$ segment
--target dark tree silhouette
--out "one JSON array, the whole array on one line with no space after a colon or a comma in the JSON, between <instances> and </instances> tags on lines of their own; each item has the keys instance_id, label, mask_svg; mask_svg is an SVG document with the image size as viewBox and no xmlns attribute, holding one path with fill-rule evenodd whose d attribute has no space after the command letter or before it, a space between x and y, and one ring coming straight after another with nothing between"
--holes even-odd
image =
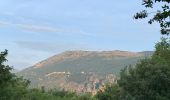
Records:
<instances>
[{"instance_id":1,"label":"dark tree silhouette","mask_svg":"<svg viewBox=\"0 0 170 100\"><path fill-rule=\"evenodd\" d=\"M158 22L160 26L161 30L161 34L165 35L169 35L170 31L170 8L169 3L170 5L170 0L143 0L142 6L143 4L146 8L146 9L142 11L135 14L134 18L137 19L143 19L148 17L151 19L147 22L150 24L152 24L154 22ZM154 11L148 12L148 8L149 10L151 9ZM154 9L155 8L157 9Z\"/></svg>"}]
</instances>

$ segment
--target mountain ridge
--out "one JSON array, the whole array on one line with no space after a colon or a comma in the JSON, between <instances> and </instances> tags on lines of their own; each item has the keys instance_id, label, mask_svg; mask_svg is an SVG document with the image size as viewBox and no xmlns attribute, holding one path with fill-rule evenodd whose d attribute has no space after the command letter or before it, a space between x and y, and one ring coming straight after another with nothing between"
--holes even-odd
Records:
<instances>
[{"instance_id":1,"label":"mountain ridge","mask_svg":"<svg viewBox=\"0 0 170 100\"><path fill-rule=\"evenodd\" d=\"M142 54L146 54L146 52L149 53L147 52L151 53L153 51L145 51L139 52L123 51L119 50L109 51L89 51L78 50L74 51L66 51L62 53L58 54L48 58L48 59L42 61L34 65L36 69L37 68L41 67L43 64L49 63L53 63L55 60L55 62L60 61L64 59L70 58L74 58L74 59L84 56L88 56L92 55L91 56L95 54L98 54L100 56L108 56L106 57L113 56L128 57L138 57L144 55Z\"/></svg>"},{"instance_id":2,"label":"mountain ridge","mask_svg":"<svg viewBox=\"0 0 170 100\"><path fill-rule=\"evenodd\" d=\"M19 76L22 76L27 79L31 80L31 87L39 87L44 86L47 88L51 89L55 88L59 88L78 91L76 87L83 87L83 91L96 91L97 89L94 90L94 85L98 84L100 86L108 82L116 82L116 75L117 77L120 71L120 70L126 66L130 65L134 66L138 61L139 60L150 56L154 53L152 51L134 52L116 50L114 51L67 51L60 54L55 55L34 65L33 66L19 72L18 73Z\"/></svg>"}]
</instances>

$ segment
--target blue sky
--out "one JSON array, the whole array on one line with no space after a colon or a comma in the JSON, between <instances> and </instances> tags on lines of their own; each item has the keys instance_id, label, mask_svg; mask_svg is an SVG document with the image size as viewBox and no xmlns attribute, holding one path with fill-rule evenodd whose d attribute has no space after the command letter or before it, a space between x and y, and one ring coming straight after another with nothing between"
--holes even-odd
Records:
<instances>
[{"instance_id":1,"label":"blue sky","mask_svg":"<svg viewBox=\"0 0 170 100\"><path fill-rule=\"evenodd\" d=\"M9 60L9 64L20 70L35 64L36 63L53 55L69 50L117 50L136 51L154 50L154 44L158 41L161 36L160 34L158 25L148 25L146 20L134 20L133 17L134 13L143 9L139 0L74 0L11 0L0 0L0 50L9 49L9 54L8 58Z\"/></svg>"}]
</instances>

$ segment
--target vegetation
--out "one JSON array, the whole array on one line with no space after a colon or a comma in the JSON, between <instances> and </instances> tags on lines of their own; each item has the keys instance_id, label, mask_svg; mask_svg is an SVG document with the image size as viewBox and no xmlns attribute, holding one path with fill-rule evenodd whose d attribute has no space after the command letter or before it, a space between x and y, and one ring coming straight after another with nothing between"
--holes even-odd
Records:
<instances>
[{"instance_id":1,"label":"vegetation","mask_svg":"<svg viewBox=\"0 0 170 100\"><path fill-rule=\"evenodd\" d=\"M120 88L118 84L108 84L104 87L106 88L102 91L103 90L99 90L97 94L96 93L95 98L97 98L99 100L119 100L119 95L118 97L120 90Z\"/></svg>"},{"instance_id":2,"label":"vegetation","mask_svg":"<svg viewBox=\"0 0 170 100\"><path fill-rule=\"evenodd\" d=\"M108 85L104 90L105 91L99 91L96 97L99 100L170 100L170 59L170 41L166 38L162 38L160 43L159 41L155 46L155 51L151 58L146 58L141 60L134 66L128 66L121 71L120 74L120 79L119 79L117 84ZM143 0L143 5L147 8L153 8L153 6L157 4L161 5L161 10L159 10L155 12L147 12L147 10L144 10L138 13L133 17L136 19L142 19L148 17L148 15L154 13L153 18L152 18L148 21L149 25L156 21L160 24L161 29L161 33L164 34L169 35L170 31L169 26L170 28L170 19L169 21L170 13L170 8L168 4L170 3L170 0Z\"/></svg>"},{"instance_id":3,"label":"vegetation","mask_svg":"<svg viewBox=\"0 0 170 100\"><path fill-rule=\"evenodd\" d=\"M156 50L154 54L149 58L144 59L139 61L136 65L137 66L128 66L121 71L120 75L120 79L119 79L117 84L109 84L105 86L104 90L100 90L93 98L90 94L78 95L75 93L55 90L45 91L43 87L40 89L29 89L28 87L30 82L27 80L22 79L24 78L19 78L15 75L10 72L12 68L7 65L3 64L6 62L7 51L1 52L0 57L0 89L1 87L0 94L0 100L169 100L170 98L170 65L170 42L167 38L162 38L160 43L159 41L155 46Z\"/></svg>"},{"instance_id":4,"label":"vegetation","mask_svg":"<svg viewBox=\"0 0 170 100\"><path fill-rule=\"evenodd\" d=\"M10 72L13 69L9 66L4 64L7 60L6 57L8 53L6 49L5 51L0 53L0 90L1 88L0 93L0 99L3 100L11 100L20 99L20 96L22 99L22 95L26 93L26 91L25 91L28 85L29 85L29 81L27 80L25 80L21 78L19 78L15 75Z\"/></svg>"},{"instance_id":5,"label":"vegetation","mask_svg":"<svg viewBox=\"0 0 170 100\"><path fill-rule=\"evenodd\" d=\"M127 95L129 96L124 98L132 98L135 100L169 100L170 98L170 86L169 88L170 82L170 64L169 62L170 56L169 57L170 52L170 42L168 41L164 38L162 38L162 41L156 44L156 51L152 57L151 59L146 59L142 60L137 64L135 68L131 67L129 67L125 69L121 72L121 77L119 81L119 86L122 88L125 95L126 97Z\"/></svg>"},{"instance_id":6,"label":"vegetation","mask_svg":"<svg viewBox=\"0 0 170 100\"><path fill-rule=\"evenodd\" d=\"M94 100L91 95L82 95L78 96L77 94L71 92L61 91L55 90L45 91L43 87L40 89L29 89L28 87L30 82L29 81L22 78L17 77L16 75L11 73L12 67L9 66L4 64L7 60L6 57L8 53L8 52L6 49L5 51L0 53L0 100Z\"/></svg>"},{"instance_id":7,"label":"vegetation","mask_svg":"<svg viewBox=\"0 0 170 100\"><path fill-rule=\"evenodd\" d=\"M146 10L144 10L140 12L136 13L137 14L133 17L136 19L140 19L147 18L147 17L151 18L147 23L152 24L154 22L158 22L160 26L161 30L161 33L164 34L168 35L170 32L170 28L169 30L170 24L170 5L169 7L170 0L143 0L143 5L147 8ZM154 7L157 8L157 11L151 11ZM150 12L147 11L147 9L148 9ZM160 9L158 8L161 7ZM151 9L149 9L150 7ZM152 18L151 17L152 16L153 16Z\"/></svg>"},{"instance_id":8,"label":"vegetation","mask_svg":"<svg viewBox=\"0 0 170 100\"><path fill-rule=\"evenodd\" d=\"M117 85L113 85L106 87L105 91L104 92L100 92L97 94L97 98L100 100L170 100L170 59L170 43L167 38L162 38L160 42L155 45L156 50L152 57L144 59L137 63L135 67L131 66L129 66L122 70L120 74L120 78Z\"/></svg>"},{"instance_id":9,"label":"vegetation","mask_svg":"<svg viewBox=\"0 0 170 100\"><path fill-rule=\"evenodd\" d=\"M41 67L36 68L36 65L32 67L26 69L17 73L17 75L21 76L25 76L23 77L31 81L30 87L34 87L35 88L39 87L44 86L47 88L45 89L62 88L64 88L59 86L63 86L63 83L67 83L69 85L66 85L72 88L73 86L69 84L69 82L73 82L79 85L79 84L83 84L89 83L91 84L90 80L89 82L90 77L96 76L99 79L106 80L107 82L106 76L108 76L108 74L113 74L118 76L121 69L130 64L135 65L139 59L144 58L145 58L146 55L154 53L152 52L146 52L132 53L134 55L128 56L127 53L131 53L132 52L122 52L124 51L116 52L106 52L108 53L102 52L98 52L82 51L80 52L74 51L70 53L68 52L67 52L60 54L46 60L41 63ZM71 74L67 78L68 74L61 74L49 75L47 78L47 75L56 72L65 72ZM123 56L120 56L116 53L119 53ZM87 56L82 56L82 53L86 55ZM62 60L58 60L56 59L61 59L59 58L63 58ZM109 55L113 55L111 56L106 56L106 54ZM82 72L86 73L84 74L80 73ZM60 56L60 55L65 55L61 57ZM73 56L72 57L73 54L77 54ZM76 57L79 56L79 58ZM53 63L50 62L52 61Z\"/></svg>"},{"instance_id":10,"label":"vegetation","mask_svg":"<svg viewBox=\"0 0 170 100\"><path fill-rule=\"evenodd\" d=\"M159 42L155 45L155 49L156 49L154 53L150 58L146 58L141 60L134 66L130 65L121 70L120 75L120 77L117 84L109 84L105 86L104 90L100 90L93 98L90 94L80 95L78 95L74 93L70 92L54 90L46 91L43 87L40 89L30 89L28 88L30 81L26 80L21 77L18 77L10 72L12 68L4 63L7 61L6 57L8 53L7 49L6 51L0 53L0 100L170 100L170 41L166 38L162 38L160 42ZM161 11L157 11L153 18L149 20L150 25L151 24L155 21L159 23L161 28L161 33L163 34L167 34L167 36L170 32L168 28L169 28L170 24L169 20L170 14L170 9L168 5L166 5L170 3L170 0L143 0L143 4L147 8L152 8L154 4L158 2L162 4L163 4L162 9ZM141 12L136 14L135 17L137 19L147 18L149 13L145 10Z\"/></svg>"}]
</instances>

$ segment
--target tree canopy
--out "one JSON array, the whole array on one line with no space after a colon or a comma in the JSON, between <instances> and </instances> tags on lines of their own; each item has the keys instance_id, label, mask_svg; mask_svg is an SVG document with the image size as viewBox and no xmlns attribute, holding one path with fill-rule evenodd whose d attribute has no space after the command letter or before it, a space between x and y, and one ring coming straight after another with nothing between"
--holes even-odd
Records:
<instances>
[{"instance_id":1,"label":"tree canopy","mask_svg":"<svg viewBox=\"0 0 170 100\"><path fill-rule=\"evenodd\" d=\"M75 93L58 90L45 91L44 88L40 89L32 89L28 88L30 82L29 81L24 79L21 77L16 76L15 74L11 73L12 67L4 63L7 62L6 56L8 55L8 51L6 49L5 51L0 53L0 100L94 100L96 99L91 97L93 96L89 95L82 95L80 96L76 94Z\"/></svg>"},{"instance_id":2,"label":"tree canopy","mask_svg":"<svg viewBox=\"0 0 170 100\"><path fill-rule=\"evenodd\" d=\"M170 100L170 54L170 42L168 39L164 38L162 38L160 42L159 42L155 45L155 49L156 49L153 55L149 58L143 59L139 61L136 65L137 66L132 66L130 65L124 68L120 73L120 78L117 85L114 84L110 86L107 86L104 92L98 92L97 97L100 100Z\"/></svg>"},{"instance_id":3,"label":"tree canopy","mask_svg":"<svg viewBox=\"0 0 170 100\"><path fill-rule=\"evenodd\" d=\"M5 51L0 53L0 100L13 100L17 99L20 100L20 99L26 92L27 86L29 85L29 81L16 76L15 74L11 73L12 67L9 67L11 66L5 64L6 60L7 61L6 57L8 53L8 52L6 49Z\"/></svg>"},{"instance_id":4,"label":"tree canopy","mask_svg":"<svg viewBox=\"0 0 170 100\"><path fill-rule=\"evenodd\" d=\"M148 22L150 24L152 24L154 22L158 22L160 26L161 30L161 34L166 35L164 34L169 35L170 31L170 8L169 6L170 0L143 0L142 6L143 4L146 8L146 9L135 14L134 18L137 19L141 19L149 17L150 18ZM154 11L155 9L153 8L156 8L156 11Z\"/></svg>"},{"instance_id":5,"label":"tree canopy","mask_svg":"<svg viewBox=\"0 0 170 100\"><path fill-rule=\"evenodd\" d=\"M154 54L153 54L151 58L147 58L142 60L138 63L137 63L135 67L130 66L122 70L121 74L120 79L118 82L120 87L122 88L124 95L123 94L124 100L132 99L130 100L169 100L170 98L170 65L169 61L170 57L170 43L166 38L162 38L160 43L159 41L155 46L156 50Z\"/></svg>"}]
</instances>

